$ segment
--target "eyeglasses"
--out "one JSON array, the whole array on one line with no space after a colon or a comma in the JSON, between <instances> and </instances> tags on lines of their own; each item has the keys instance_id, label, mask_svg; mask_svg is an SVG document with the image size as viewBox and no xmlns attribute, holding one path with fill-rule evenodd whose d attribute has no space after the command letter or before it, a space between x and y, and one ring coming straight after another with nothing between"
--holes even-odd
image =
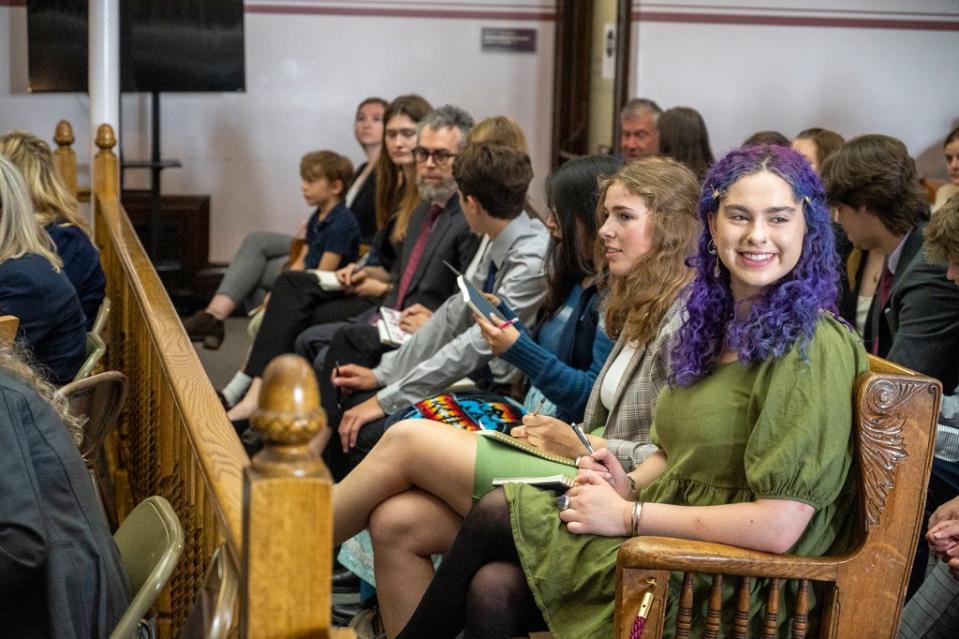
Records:
<instances>
[{"instance_id":1,"label":"eyeglasses","mask_svg":"<svg viewBox=\"0 0 959 639\"><path fill-rule=\"evenodd\" d=\"M416 161L422 163L426 162L431 156L437 166L445 166L458 154L447 151L443 149L439 149L432 151L421 146L418 146L411 151Z\"/></svg>"}]
</instances>

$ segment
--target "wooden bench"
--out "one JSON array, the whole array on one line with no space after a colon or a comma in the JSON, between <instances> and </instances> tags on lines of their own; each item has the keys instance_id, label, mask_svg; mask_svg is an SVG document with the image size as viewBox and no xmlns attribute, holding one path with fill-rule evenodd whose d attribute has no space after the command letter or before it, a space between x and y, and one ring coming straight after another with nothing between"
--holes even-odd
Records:
<instances>
[{"instance_id":1,"label":"wooden bench","mask_svg":"<svg viewBox=\"0 0 959 639\"><path fill-rule=\"evenodd\" d=\"M857 380L855 395L855 426L861 502L862 542L854 550L837 557L811 558L758 552L720 544L656 537L636 537L623 544L618 557L614 637L628 638L640 604L647 592L654 593L644 639L659 639L667 603L666 589L671 571L684 572L675 636L688 638L694 606L692 576L697 573L712 577L703 637L719 637L720 619L729 615L722 610L721 591L725 579L738 585L732 637L747 637L751 579L768 579L763 637L777 637L776 618L780 591L786 580L800 580L793 618L789 620L793 639L805 638L809 624L806 594L813 581L822 584L826 596L817 607L821 638L855 639L893 637L896 632L921 523L925 494L930 472L941 393L941 383L877 358L870 357L871 370Z\"/></svg>"}]
</instances>

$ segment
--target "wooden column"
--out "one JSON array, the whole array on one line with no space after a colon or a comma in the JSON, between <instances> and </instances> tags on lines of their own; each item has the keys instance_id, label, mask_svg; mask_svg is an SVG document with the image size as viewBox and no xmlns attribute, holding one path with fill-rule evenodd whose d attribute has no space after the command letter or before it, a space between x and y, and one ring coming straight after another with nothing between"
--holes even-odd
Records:
<instances>
[{"instance_id":1,"label":"wooden column","mask_svg":"<svg viewBox=\"0 0 959 639\"><path fill-rule=\"evenodd\" d=\"M312 369L304 359L294 355L283 355L271 362L264 373L258 411L252 415L251 424L264 439L266 447L254 457L244 473L244 485L241 638L329 637L332 548L332 481L328 470L317 452L309 447L310 440L326 426L326 418L319 402L319 391Z\"/></svg>"},{"instance_id":2,"label":"wooden column","mask_svg":"<svg viewBox=\"0 0 959 639\"><path fill-rule=\"evenodd\" d=\"M77 175L77 165L76 154L71 145L74 143L75 139L71 124L65 120L60 120L56 126L54 138L57 147L54 153L54 163L61 178L71 193L76 197L78 192Z\"/></svg>"},{"instance_id":3,"label":"wooden column","mask_svg":"<svg viewBox=\"0 0 959 639\"><path fill-rule=\"evenodd\" d=\"M99 150L94 156L93 179L93 192L96 197L110 199L119 199L119 163L113 149L117 142L113 129L109 124L101 124L97 130L95 142Z\"/></svg>"}]
</instances>

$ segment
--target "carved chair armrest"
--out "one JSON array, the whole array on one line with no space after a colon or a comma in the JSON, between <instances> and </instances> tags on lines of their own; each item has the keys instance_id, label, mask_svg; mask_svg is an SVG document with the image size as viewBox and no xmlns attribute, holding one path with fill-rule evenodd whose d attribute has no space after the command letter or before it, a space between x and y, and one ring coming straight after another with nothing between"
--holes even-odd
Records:
<instances>
[{"instance_id":1,"label":"carved chair armrest","mask_svg":"<svg viewBox=\"0 0 959 639\"><path fill-rule=\"evenodd\" d=\"M662 634L667 602L666 590L671 571L720 575L731 575L778 580L798 579L832 582L836 581L841 565L849 560L849 556L815 558L760 552L722 544L661 537L645 536L627 540L620 549L617 564L616 602L614 624L614 637L626 639L631 636L632 624L645 594L650 592L654 594L646 625L646 638L658 639ZM719 609L721 593L721 577L715 577L709 603ZM692 607L692 589L684 589L679 601L681 607ZM748 586L744 585L739 597L740 610L746 610L749 606ZM737 612L737 622L743 631L748 624L748 616ZM715 621L718 630L718 612Z\"/></svg>"},{"instance_id":2,"label":"carved chair armrest","mask_svg":"<svg viewBox=\"0 0 959 639\"><path fill-rule=\"evenodd\" d=\"M808 557L760 552L723 544L662 537L642 536L625 541L619 553L618 566L624 569L638 569L731 574L755 577L777 577L787 579L805 579L821 581L835 580L839 566L845 561L844 557Z\"/></svg>"}]
</instances>

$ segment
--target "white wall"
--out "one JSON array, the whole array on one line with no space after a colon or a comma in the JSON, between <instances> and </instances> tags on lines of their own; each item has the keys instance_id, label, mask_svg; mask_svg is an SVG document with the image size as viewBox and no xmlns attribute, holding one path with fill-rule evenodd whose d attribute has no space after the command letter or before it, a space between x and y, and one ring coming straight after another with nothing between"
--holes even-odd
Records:
<instances>
[{"instance_id":1,"label":"white wall","mask_svg":"<svg viewBox=\"0 0 959 639\"><path fill-rule=\"evenodd\" d=\"M634 2L634 60L631 94L654 98L662 107L691 106L701 111L710 132L714 153L718 156L758 130L775 129L790 137L807 127L820 126L836 130L847 138L866 133L884 133L902 139L919 162L920 174L945 176L941 141L959 121L959 74L954 67L959 55L959 2L952 0L844 0L797 2L790 0L739 0L737 8L724 1L674 0L669 4ZM939 22L944 30L875 27L879 24L897 25L906 21ZM796 26L761 24L720 24L722 20L740 21L795 22ZM841 20L874 27L820 26Z\"/></svg>"},{"instance_id":2,"label":"white wall","mask_svg":"<svg viewBox=\"0 0 959 639\"><path fill-rule=\"evenodd\" d=\"M289 231L309 213L299 193L298 162L303 153L320 147L341 151L358 163L363 157L351 134L355 104L372 93L390 99L402 93L419 92L436 106L448 102L463 106L477 119L504 113L515 118L528 135L536 176L532 192L535 203L542 203L542 182L547 173L552 105L553 39L552 3L547 0L523 0L512 2L401 2L397 0L362 4L374 14L399 13L404 15L348 15L358 4L309 0L298 3L261 0L246 3L246 92L234 94L164 94L161 99L163 157L181 159L184 168L164 171L163 190L167 193L207 193L211 195L211 260L227 261L246 233L256 228ZM65 117L74 123L79 144L89 144L87 96L74 95L26 95L26 8L0 6L0 44L0 69L0 129L25 128L49 139L58 119ZM149 95L128 95L123 98L122 142L127 160L149 155ZM480 27L536 28L536 53L480 52ZM146 186L146 171L129 171L126 186Z\"/></svg>"},{"instance_id":3,"label":"white wall","mask_svg":"<svg viewBox=\"0 0 959 639\"><path fill-rule=\"evenodd\" d=\"M163 156L181 159L184 167L166 171L162 186L167 193L209 193L212 198L211 259L227 261L245 233L256 228L287 230L308 213L299 196L297 166L303 152L324 146L361 159L350 132L354 104L371 93L388 98L415 90L437 105L450 101L469 109L477 119L501 113L515 117L528 133L537 178L532 191L537 204L542 202L542 180L548 171L552 94L553 0L373 0L360 3L328 0L246 0L247 93L163 96ZM959 120L959 85L954 67L959 55L959 4L954 0L739 0L738 9L726 0L673 0L669 3L635 2L632 94L656 98L662 106L689 105L703 112L717 154L735 145L755 130L775 127L790 136L809 126L830 126L848 137L867 132L883 132L902 138L919 159L921 172L942 175L941 139ZM57 119L67 118L74 124L81 163L90 144L87 97L76 94L27 95L25 0L0 0L0 131L20 127L50 138ZM149 155L149 96L130 95L123 98L123 145L128 160ZM536 54L480 52L482 26L535 28L538 38ZM802 26L835 19L941 22L946 30ZM801 26L720 24L716 20L743 21L743 16L798 21ZM127 186L146 185L146 175L130 172Z\"/></svg>"}]
</instances>

